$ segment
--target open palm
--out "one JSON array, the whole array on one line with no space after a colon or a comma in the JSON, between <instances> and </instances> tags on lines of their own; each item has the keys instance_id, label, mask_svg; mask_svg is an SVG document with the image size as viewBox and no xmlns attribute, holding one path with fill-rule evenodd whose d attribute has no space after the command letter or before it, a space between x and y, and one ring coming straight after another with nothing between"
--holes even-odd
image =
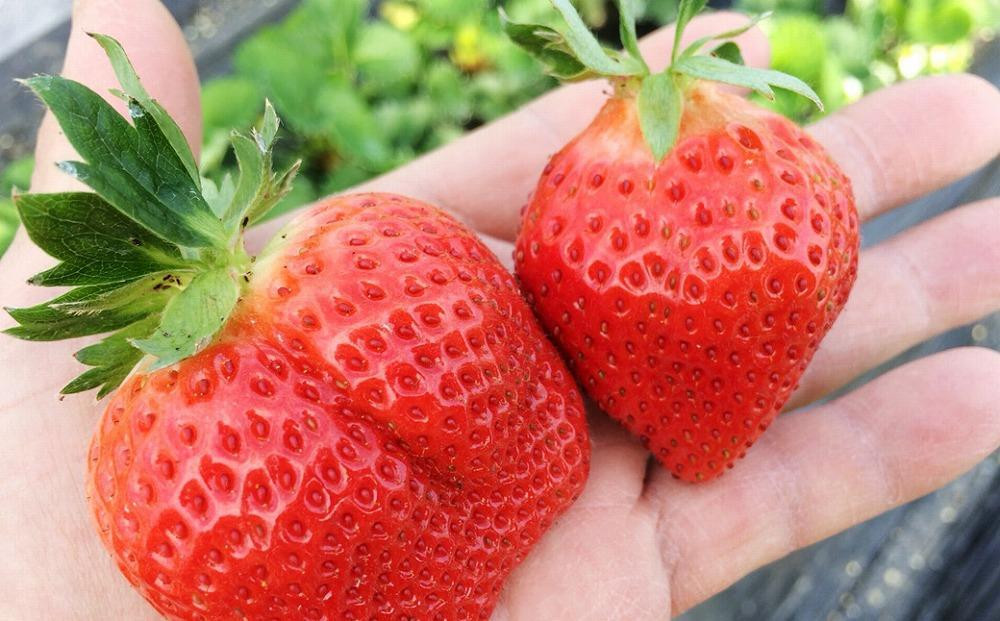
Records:
<instances>
[{"instance_id":1,"label":"open palm","mask_svg":"<svg viewBox=\"0 0 1000 621\"><path fill-rule=\"evenodd\" d=\"M560 519L508 582L494 619L661 620L698 603L763 564L941 486L978 462L1000 444L1000 353L972 348L947 351L909 364L838 400L812 407L808 405L917 342L1000 308L1000 200L994 199L952 211L864 252L858 282L844 313L819 350L790 407L800 410L781 416L733 472L709 484L693 486L673 481L630 436L597 411L591 417L593 456L591 477L581 499ZM156 616L119 575L93 533L83 495L84 455L100 407L87 397L56 398L58 390L75 372L74 342L30 346L4 338L0 348L0 467L5 475L0 481L0 617L7 619L144 619ZM953 76L916 81L884 90L810 128L853 180L861 217L869 219L968 173L1000 153L1000 93L977 77ZM508 259L520 207L548 156L585 125L602 100L599 84L563 89L363 188L404 193L449 208L482 233L501 258ZM119 0L79 1L64 74L105 93L115 82L101 49L82 32L105 32L122 41L151 92L166 106L196 146L200 136L197 80L188 50L167 12L155 0ZM4 259L0 274L0 302L21 307L44 296L21 283L50 262L21 235ZM57 191L73 186L50 165L73 154L49 117L40 129L34 191ZM687 31L691 38L743 23L739 15L717 14L696 20ZM751 31L741 40L748 62L766 65L767 47L759 32ZM670 33L658 33L646 42L650 58L665 58Z\"/></svg>"}]
</instances>

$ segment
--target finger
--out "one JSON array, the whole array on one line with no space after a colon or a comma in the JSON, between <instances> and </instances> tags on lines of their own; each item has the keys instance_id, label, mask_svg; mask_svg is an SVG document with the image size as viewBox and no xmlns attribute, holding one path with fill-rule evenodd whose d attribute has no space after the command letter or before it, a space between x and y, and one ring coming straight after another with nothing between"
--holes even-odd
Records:
<instances>
[{"instance_id":1,"label":"finger","mask_svg":"<svg viewBox=\"0 0 1000 621\"><path fill-rule=\"evenodd\" d=\"M797 407L830 392L924 340L977 319L1000 309L1000 201L995 198L954 210L907 231L863 253L858 279L843 313L817 351L788 407Z\"/></svg>"},{"instance_id":2,"label":"finger","mask_svg":"<svg viewBox=\"0 0 1000 621\"><path fill-rule=\"evenodd\" d=\"M822 143L852 181L857 204L862 219L868 219L954 181L982 166L1000 153L1000 92L986 80L972 75L951 75L925 78L902 83L879 91L811 126L808 131Z\"/></svg>"},{"instance_id":3,"label":"finger","mask_svg":"<svg viewBox=\"0 0 1000 621\"><path fill-rule=\"evenodd\" d=\"M513 257L514 245L509 241L497 238L481 233L476 233L481 241L490 249L505 268L510 272L514 272L514 262Z\"/></svg>"},{"instance_id":4,"label":"finger","mask_svg":"<svg viewBox=\"0 0 1000 621\"><path fill-rule=\"evenodd\" d=\"M121 42L150 94L159 101L176 120L197 154L201 138L201 113L197 72L181 31L164 6L156 0L79 0L75 5L72 25L62 75L84 84L103 96L122 113L126 112L123 102L108 92L119 86L105 52L86 32L93 32L111 35ZM85 187L57 169L55 162L79 158L63 135L51 114L46 113L38 133L35 152L36 162L31 191L48 192L85 189ZM51 264L51 259L28 241L22 229L6 254L0 284L5 305L18 305L35 302L46 296L46 292L21 286L25 278Z\"/></svg>"},{"instance_id":5,"label":"finger","mask_svg":"<svg viewBox=\"0 0 1000 621\"><path fill-rule=\"evenodd\" d=\"M91 32L111 35L121 42L149 93L159 101L176 120L195 151L201 146L201 115L197 71L183 36L164 6L158 0L79 0L74 7L73 22L62 72L62 76L81 82L104 97L123 114L127 114L125 103L108 92L120 87L103 49L86 33ZM51 113L46 113L36 143L36 166L32 186L34 191L54 191L71 187L80 188L70 178L56 169L52 164L77 156L60 131ZM169 28L161 27L168 19L171 24Z\"/></svg>"},{"instance_id":6,"label":"finger","mask_svg":"<svg viewBox=\"0 0 1000 621\"><path fill-rule=\"evenodd\" d=\"M0 511L0 556L8 561L0 565L0 584L16 584L11 597L0 603L0 618L77 620L90 619L151 619L156 615L121 575L95 535L84 500L84 461L93 424L93 396L74 395L55 401L59 385L81 369L68 353L80 343L73 341L30 345L6 337L0 349L0 364L8 371L3 378L0 412L0 436L7 441L0 448L0 469L19 472L19 476L5 477L0 486L0 496L11 510ZM200 139L197 79L180 30L163 6L152 0L93 0L77 2L63 74L86 84L103 95L116 84L102 49L82 32L89 31L111 34L122 42L149 91L177 118L189 141L196 147ZM53 263L27 241L22 232L0 265L0 299L6 305L24 305L52 295L41 288L24 286L25 277ZM32 185L34 191L57 191L74 188L65 175L53 173L52 161L76 157L50 118L39 132L36 172Z\"/></svg>"},{"instance_id":7,"label":"finger","mask_svg":"<svg viewBox=\"0 0 1000 621\"><path fill-rule=\"evenodd\" d=\"M475 229L497 238L513 239L519 220L518 208L526 201L549 157L584 128L597 112L606 95L607 87L601 80L563 87L543 96L521 109L411 163L358 187L357 191L395 192L423 200L448 210L462 218ZM685 41L731 29L746 23L748 17L735 13L721 12L695 18L685 31ZM669 26L645 38L642 43L643 54L653 61L654 68L667 65L674 31ZM747 62L756 65L767 65L769 56L766 38L759 29L755 28L737 38ZM255 234L255 239L263 239L273 233L285 219L279 219Z\"/></svg>"},{"instance_id":8,"label":"finger","mask_svg":"<svg viewBox=\"0 0 1000 621\"><path fill-rule=\"evenodd\" d=\"M659 514L663 540L672 543L663 552L675 569L672 592L675 614L698 603L759 566L936 489L978 463L1000 445L1000 383L1000 354L988 349L968 348L947 351L913 362L826 406L780 418L732 472L709 484L694 486L676 483L660 468L647 489L647 500Z\"/></svg>"},{"instance_id":9,"label":"finger","mask_svg":"<svg viewBox=\"0 0 1000 621\"><path fill-rule=\"evenodd\" d=\"M492 621L514 621L530 619L572 619L576 621L592 621L613 619L646 620L651 610L664 611L668 604L667 577L657 555L648 553L655 534L654 525L646 513L634 510L642 490L648 452L618 424L595 410L589 422L593 445L590 474L582 495L552 526L525 561L509 577ZM666 618L661 613L654 618Z\"/></svg>"}]
</instances>

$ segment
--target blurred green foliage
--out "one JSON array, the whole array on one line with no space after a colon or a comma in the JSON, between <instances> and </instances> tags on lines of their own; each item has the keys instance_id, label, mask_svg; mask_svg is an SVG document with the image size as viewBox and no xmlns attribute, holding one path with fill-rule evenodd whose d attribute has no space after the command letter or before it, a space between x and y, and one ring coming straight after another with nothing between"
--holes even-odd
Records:
<instances>
[{"instance_id":1,"label":"blurred green foliage","mask_svg":"<svg viewBox=\"0 0 1000 621\"><path fill-rule=\"evenodd\" d=\"M25 190L29 185L34 163L33 158L26 157L14 161L0 172L0 257L4 253L10 244L18 228L18 217L11 196L15 190Z\"/></svg>"},{"instance_id":2,"label":"blurred green foliage","mask_svg":"<svg viewBox=\"0 0 1000 621\"><path fill-rule=\"evenodd\" d=\"M278 213L368 180L514 109L556 85L531 58L511 44L500 31L496 0L382 0L374 10L368 0L305 0L281 22L261 29L235 49L233 74L205 82L202 95L204 115L203 174L217 179L236 165L227 149L230 129L244 129L256 122L266 96L274 103L285 124L277 156L281 165L302 158L302 171L293 191L274 212ZM849 0L843 15L824 15L825 0L733 0L733 8L749 13L771 11L775 14L762 25L772 44L772 66L809 82L825 100L827 113L889 83L923 74L960 71L970 64L976 43L995 36L1000 20L1000 0ZM587 20L610 45L617 45L616 15L607 0L574 0ZM548 0L504 0L503 7L517 21L546 22L555 16ZM646 0L639 31L646 32L675 19L677 0ZM780 91L775 102L761 102L802 123L820 115L806 100ZM31 161L17 161L0 174L0 196L8 196L12 185L27 186ZM11 236L17 223L10 200L0 200L0 250Z\"/></svg>"},{"instance_id":3,"label":"blurred green foliage","mask_svg":"<svg viewBox=\"0 0 1000 621\"><path fill-rule=\"evenodd\" d=\"M205 84L205 174L213 177L233 164L223 156L229 127L244 124L263 96L271 97L288 128L280 157L304 159L303 177L278 212L365 181L514 109L555 85L526 54L514 47L500 31L496 0L382 0L372 20L366 0L305 0L287 19L254 35L237 49L234 75ZM991 36L984 26L1000 22L1000 0L850 0L844 15L825 16L825 0L734 0L733 8L750 13L773 11L775 16L763 24L772 44L772 66L804 79L823 96L828 112L886 84L918 74L962 70L970 63L975 40ZM616 15L607 0L575 0L583 16L611 46L617 43ZM548 21L555 16L548 0L506 0L503 6L515 21ZM677 0L647 0L640 29L646 32L675 19ZM774 102L761 102L803 123L819 115L805 99L781 92Z\"/></svg>"},{"instance_id":4,"label":"blurred green foliage","mask_svg":"<svg viewBox=\"0 0 1000 621\"><path fill-rule=\"evenodd\" d=\"M749 12L774 11L774 17L761 25L771 41L773 67L800 77L816 89L823 99L828 113L872 91L897 81L922 75L963 71L969 67L977 43L995 37L1000 23L1000 0L848 0L843 15L823 15L824 0L737 0L733 6ZM775 101L763 103L800 122L813 120L820 115L807 101L780 91Z\"/></svg>"},{"instance_id":5,"label":"blurred green foliage","mask_svg":"<svg viewBox=\"0 0 1000 621\"><path fill-rule=\"evenodd\" d=\"M300 157L304 164L295 192L279 207L279 211L323 195L342 190L397 166L462 134L467 130L503 114L552 87L554 82L542 75L534 61L506 41L501 32L496 7L485 0L385 0L372 20L366 0L305 0L283 22L266 27L241 44L235 52L234 75L205 83L203 98L205 121L203 173L215 177L234 164L224 149L230 128L250 123L264 96L272 99L287 128L277 157L287 161ZM508 9L515 14L546 11L546 0L509 2Z\"/></svg>"}]
</instances>

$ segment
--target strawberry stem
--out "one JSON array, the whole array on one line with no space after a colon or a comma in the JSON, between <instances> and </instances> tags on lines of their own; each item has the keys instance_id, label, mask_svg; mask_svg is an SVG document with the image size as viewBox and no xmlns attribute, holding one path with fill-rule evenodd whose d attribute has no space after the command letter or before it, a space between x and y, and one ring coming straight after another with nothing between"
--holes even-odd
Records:
<instances>
[{"instance_id":1,"label":"strawberry stem","mask_svg":"<svg viewBox=\"0 0 1000 621\"><path fill-rule=\"evenodd\" d=\"M515 23L500 9L504 28L510 38L546 65L550 74L563 81L575 81L601 77L611 79L616 86L616 94L624 93L618 86L624 78L640 81L636 94L640 122L645 140L657 162L665 158L677 140L686 92L699 80L715 81L749 88L770 99L774 98L773 87L785 89L809 98L822 110L822 102L811 87L793 76L775 71L745 66L738 45L732 40L752 28L769 14L753 17L743 27L701 38L682 50L681 43L684 31L694 17L706 8L707 0L680 0L670 64L663 72L653 73L639 50L635 24L636 15L635 0L616 0L621 26L622 51L605 49L587 28L569 0L550 0L563 18L564 27L560 29L537 25ZM703 47L712 40L722 42L709 54L699 54Z\"/></svg>"}]
</instances>

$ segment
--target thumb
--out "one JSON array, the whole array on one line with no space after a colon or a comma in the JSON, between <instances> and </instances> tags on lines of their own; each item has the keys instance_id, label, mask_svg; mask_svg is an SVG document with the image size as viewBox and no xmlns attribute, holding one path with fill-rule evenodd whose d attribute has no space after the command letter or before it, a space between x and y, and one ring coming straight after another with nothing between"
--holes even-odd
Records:
<instances>
[{"instance_id":1,"label":"thumb","mask_svg":"<svg viewBox=\"0 0 1000 621\"><path fill-rule=\"evenodd\" d=\"M178 123L196 154L201 141L201 114L197 72L190 52L179 28L166 8L157 0L77 0L74 5L72 25L62 72L62 76L81 82L105 98L123 114L127 112L124 102L110 95L109 90L118 87L118 82L103 49L87 33L107 34L120 41L149 93L162 104ZM55 167L55 162L78 157L63 135L51 114L47 112L39 130L36 145L36 165L31 190L48 192L83 188Z\"/></svg>"},{"instance_id":2,"label":"thumb","mask_svg":"<svg viewBox=\"0 0 1000 621\"><path fill-rule=\"evenodd\" d=\"M105 98L122 113L126 112L124 103L108 91L119 86L109 60L100 45L86 34L90 32L110 35L121 42L148 92L163 105L180 126L197 157L201 139L201 113L197 72L189 49L179 27L165 7L157 0L77 0L74 5L73 21L62 72L62 76L81 82ZM27 277L52 265L53 261L29 241L22 228L4 257L0 272L0 291L5 305L29 305L50 296L52 292L25 285ZM79 158L51 114L46 112L38 132L35 153L36 163L30 189L35 192L55 192L87 188L56 168L55 162Z\"/></svg>"}]
</instances>

